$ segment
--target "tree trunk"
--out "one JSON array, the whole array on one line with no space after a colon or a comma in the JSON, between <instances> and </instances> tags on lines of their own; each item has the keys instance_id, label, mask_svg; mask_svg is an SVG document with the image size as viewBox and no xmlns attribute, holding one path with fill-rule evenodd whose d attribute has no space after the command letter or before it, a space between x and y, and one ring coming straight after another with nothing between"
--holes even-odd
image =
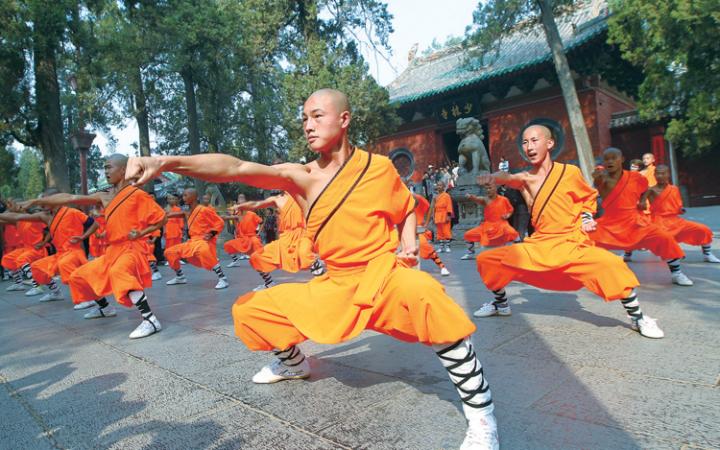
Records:
<instances>
[{"instance_id":1,"label":"tree trunk","mask_svg":"<svg viewBox=\"0 0 720 450\"><path fill-rule=\"evenodd\" d=\"M139 135L139 150L141 156L150 156L149 116L147 108L147 104L140 67L137 67L133 75L134 81L133 83L134 87L133 98L134 96L134 115L138 125Z\"/></svg>"},{"instance_id":2,"label":"tree trunk","mask_svg":"<svg viewBox=\"0 0 720 450\"><path fill-rule=\"evenodd\" d=\"M71 191L64 147L63 127L60 106L60 97L56 66L55 42L48 35L38 36L43 31L36 21L36 32L33 40L34 72L35 79L36 107L38 121L39 145L43 155L46 186L56 188L62 192L70 193Z\"/></svg>"},{"instance_id":3,"label":"tree trunk","mask_svg":"<svg viewBox=\"0 0 720 450\"><path fill-rule=\"evenodd\" d=\"M584 177L588 182L592 182L592 175L594 164L594 159L592 148L572 76L553 14L552 0L536 0L541 10L541 19L548 43L552 53L554 63L570 122L577 150L579 164Z\"/></svg>"},{"instance_id":4,"label":"tree trunk","mask_svg":"<svg viewBox=\"0 0 720 450\"><path fill-rule=\"evenodd\" d=\"M262 95L264 91L264 87L261 80L254 71L250 70L250 84L251 100L253 119L253 131L255 135L255 145L257 152L257 162L264 164L270 163L268 156L269 150L269 136Z\"/></svg>"},{"instance_id":5,"label":"tree trunk","mask_svg":"<svg viewBox=\"0 0 720 450\"><path fill-rule=\"evenodd\" d=\"M199 123L198 119L194 80L192 72L190 68L185 68L180 72L184 82L187 114L187 120L189 143L189 150L192 155L199 154L200 150ZM195 186L200 197L204 192L205 184L202 180L195 179Z\"/></svg>"}]
</instances>

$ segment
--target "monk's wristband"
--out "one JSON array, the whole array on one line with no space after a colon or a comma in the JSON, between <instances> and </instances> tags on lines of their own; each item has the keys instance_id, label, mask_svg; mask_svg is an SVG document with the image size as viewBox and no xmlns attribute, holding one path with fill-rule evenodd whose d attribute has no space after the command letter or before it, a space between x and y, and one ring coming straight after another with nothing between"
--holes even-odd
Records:
<instances>
[{"instance_id":1,"label":"monk's wristband","mask_svg":"<svg viewBox=\"0 0 720 450\"><path fill-rule=\"evenodd\" d=\"M581 219L583 224L585 224L589 223L593 221L593 217L591 213L589 212L582 212L581 215Z\"/></svg>"}]
</instances>

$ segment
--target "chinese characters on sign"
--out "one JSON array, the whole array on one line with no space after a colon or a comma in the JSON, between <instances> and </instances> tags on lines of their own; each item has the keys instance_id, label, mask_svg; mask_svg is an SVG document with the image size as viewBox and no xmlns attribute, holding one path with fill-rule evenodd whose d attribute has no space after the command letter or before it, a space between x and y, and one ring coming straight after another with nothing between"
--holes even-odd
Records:
<instances>
[{"instance_id":1,"label":"chinese characters on sign","mask_svg":"<svg viewBox=\"0 0 720 450\"><path fill-rule=\"evenodd\" d=\"M438 113L439 117L443 120L455 120L461 117L473 116L479 114L479 108L477 108L473 99L468 98L444 103L439 106Z\"/></svg>"}]
</instances>

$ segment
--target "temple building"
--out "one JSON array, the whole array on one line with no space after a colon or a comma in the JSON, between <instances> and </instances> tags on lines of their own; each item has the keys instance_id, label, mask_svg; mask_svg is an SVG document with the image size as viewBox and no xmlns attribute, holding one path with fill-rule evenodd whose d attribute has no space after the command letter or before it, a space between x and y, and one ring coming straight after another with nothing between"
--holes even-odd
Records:
<instances>
[{"instance_id":1,"label":"temple building","mask_svg":"<svg viewBox=\"0 0 720 450\"><path fill-rule=\"evenodd\" d=\"M374 146L375 151L392 156L405 174L419 180L429 165L443 165L458 160L458 148L461 138L456 131L456 121L461 118L474 118L480 121L482 137L494 172L502 156L508 161L512 172L528 167L522 153L520 139L522 130L530 124L539 123L549 126L556 135L556 149L553 155L556 160L577 164L577 154L565 106L544 32L540 24L527 24L503 38L491 51L484 53L457 45L420 58L410 53L408 68L389 85L390 101L398 106L398 112L403 122L395 132L379 139ZM638 70L622 59L618 48L607 43L608 11L606 1L585 2L556 20L571 68L596 161L606 147L615 146L623 150L627 162L648 152L654 153L658 164L671 166L674 181L680 185L688 203L693 206L720 203L720 187L703 167L720 167L720 151L692 160L683 157L681 149L674 149L664 138L665 126L671 114L663 121L643 121L639 116L632 96L643 79Z\"/></svg>"}]
</instances>

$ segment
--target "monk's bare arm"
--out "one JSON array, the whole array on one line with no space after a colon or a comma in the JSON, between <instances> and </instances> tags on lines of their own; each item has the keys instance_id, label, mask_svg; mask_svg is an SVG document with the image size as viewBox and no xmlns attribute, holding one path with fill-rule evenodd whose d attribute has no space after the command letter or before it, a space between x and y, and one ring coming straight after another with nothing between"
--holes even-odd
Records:
<instances>
[{"instance_id":1,"label":"monk's bare arm","mask_svg":"<svg viewBox=\"0 0 720 450\"><path fill-rule=\"evenodd\" d=\"M277 203L279 196L271 196L264 200L256 201L250 201L239 204L235 206L235 210L250 210L254 211L260 209L268 208L273 207L278 207Z\"/></svg>"},{"instance_id":2,"label":"monk's bare arm","mask_svg":"<svg viewBox=\"0 0 720 450\"><path fill-rule=\"evenodd\" d=\"M149 226L142 230L131 230L128 236L132 240L141 238L158 230L162 228L166 224L167 220L167 213L163 218L163 219L156 223Z\"/></svg>"},{"instance_id":3,"label":"monk's bare arm","mask_svg":"<svg viewBox=\"0 0 720 450\"><path fill-rule=\"evenodd\" d=\"M466 197L475 203L481 205L485 205L487 202L487 198L479 196L476 196L472 194L467 194Z\"/></svg>"},{"instance_id":4,"label":"monk's bare arm","mask_svg":"<svg viewBox=\"0 0 720 450\"><path fill-rule=\"evenodd\" d=\"M74 244L82 241L88 238L96 232L96 231L99 227L99 223L95 221L94 220L92 224L82 235L78 236L74 236L70 238L70 242Z\"/></svg>"},{"instance_id":5,"label":"monk's bare arm","mask_svg":"<svg viewBox=\"0 0 720 450\"><path fill-rule=\"evenodd\" d=\"M309 169L299 164L284 164L273 166L268 166L248 161L244 161L229 155L217 153L210 154L187 156L165 156L130 158L126 170L126 179L138 179L137 184L143 184L151 179L160 175L163 171L176 173L214 182L238 182L260 188L285 190L293 194L304 196L310 185Z\"/></svg>"},{"instance_id":6,"label":"monk's bare arm","mask_svg":"<svg viewBox=\"0 0 720 450\"><path fill-rule=\"evenodd\" d=\"M23 204L25 207L36 206L47 206L49 207L64 206L68 204L81 205L92 205L103 204L106 193L99 192L91 195L77 195L64 193L60 193L36 199L29 200Z\"/></svg>"},{"instance_id":7,"label":"monk's bare arm","mask_svg":"<svg viewBox=\"0 0 720 450\"><path fill-rule=\"evenodd\" d=\"M11 212L7 213L0 214L0 217L4 217L5 219L4 223L8 223L13 224L17 223L18 221L37 222L48 224L51 222L52 218L49 214L42 212L35 213L31 214L25 213L16 213Z\"/></svg>"},{"instance_id":8,"label":"monk's bare arm","mask_svg":"<svg viewBox=\"0 0 720 450\"><path fill-rule=\"evenodd\" d=\"M184 218L186 217L186 213L183 211L166 211L166 218Z\"/></svg>"},{"instance_id":9,"label":"monk's bare arm","mask_svg":"<svg viewBox=\"0 0 720 450\"><path fill-rule=\"evenodd\" d=\"M400 223L397 226L400 237L401 250L399 256L402 259L406 260L412 265L416 264L418 251L416 240L417 228L417 221L415 213L411 213Z\"/></svg>"},{"instance_id":10,"label":"monk's bare arm","mask_svg":"<svg viewBox=\"0 0 720 450\"><path fill-rule=\"evenodd\" d=\"M513 174L503 171L499 171L491 174L481 175L477 177L477 184L482 185L493 183L497 185L503 185L513 189L520 190L525 187L527 179L527 172L522 172Z\"/></svg>"},{"instance_id":11,"label":"monk's bare arm","mask_svg":"<svg viewBox=\"0 0 720 450\"><path fill-rule=\"evenodd\" d=\"M647 190L641 195L637 205L637 208L642 211L646 210L647 208L647 204L648 198L650 194L650 190Z\"/></svg>"}]
</instances>

